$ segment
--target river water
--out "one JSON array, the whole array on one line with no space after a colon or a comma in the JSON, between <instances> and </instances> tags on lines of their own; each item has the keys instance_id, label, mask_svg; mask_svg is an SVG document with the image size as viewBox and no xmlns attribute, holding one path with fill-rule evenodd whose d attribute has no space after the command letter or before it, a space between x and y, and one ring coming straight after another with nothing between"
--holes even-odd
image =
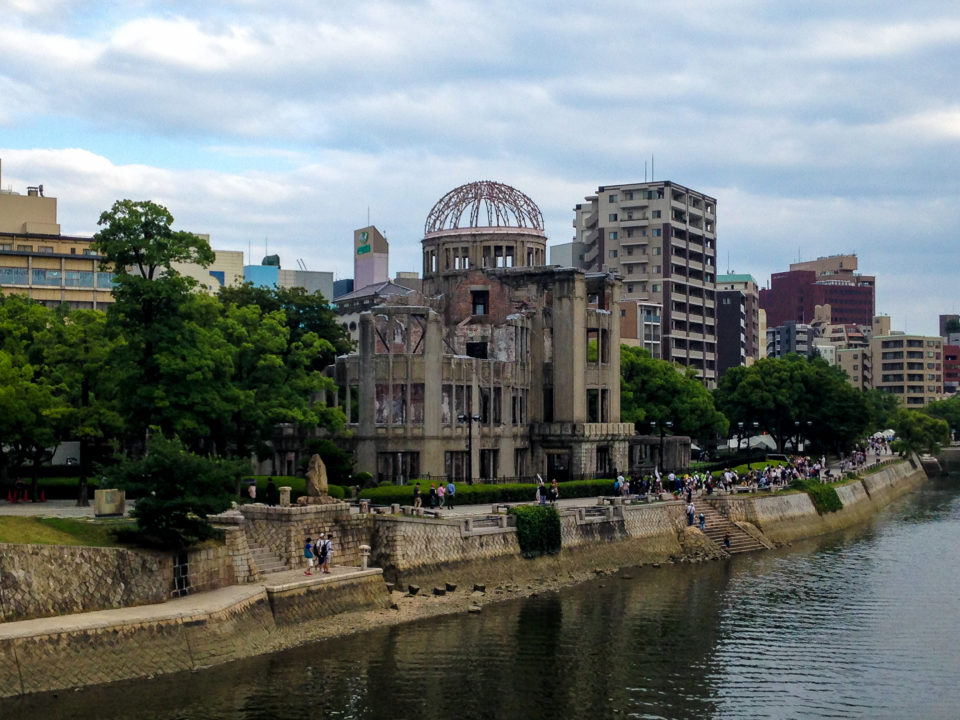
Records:
<instances>
[{"instance_id":1,"label":"river water","mask_svg":"<svg viewBox=\"0 0 960 720\"><path fill-rule=\"evenodd\" d=\"M203 672L0 703L0 718L249 719L361 718L366 719L531 718L960 718L960 482L936 481L887 508L867 526L783 549L699 565L633 569L557 593L485 607L482 614L441 618L320 643Z\"/></svg>"}]
</instances>

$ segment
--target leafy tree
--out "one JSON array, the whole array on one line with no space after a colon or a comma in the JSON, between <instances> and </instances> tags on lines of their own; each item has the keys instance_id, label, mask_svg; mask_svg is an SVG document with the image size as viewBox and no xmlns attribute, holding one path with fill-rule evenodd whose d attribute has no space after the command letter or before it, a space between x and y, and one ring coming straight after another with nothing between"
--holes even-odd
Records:
<instances>
[{"instance_id":1,"label":"leafy tree","mask_svg":"<svg viewBox=\"0 0 960 720\"><path fill-rule=\"evenodd\" d=\"M923 412L902 408L896 412L892 425L896 433L896 438L892 444L892 449L898 453L907 454L924 452L933 455L939 452L941 445L949 441L949 426L945 420L933 417Z\"/></svg>"},{"instance_id":2,"label":"leafy tree","mask_svg":"<svg viewBox=\"0 0 960 720\"><path fill-rule=\"evenodd\" d=\"M119 341L109 333L105 312L81 309L66 313L58 313L58 322L47 328L52 337L48 345L49 372L58 384L66 389L66 396L70 409L66 417L67 435L79 441L79 456L80 478L77 502L78 506L88 506L88 479L93 459L92 444L117 436L122 427L122 419L119 413L112 361L117 351Z\"/></svg>"},{"instance_id":3,"label":"leafy tree","mask_svg":"<svg viewBox=\"0 0 960 720\"><path fill-rule=\"evenodd\" d=\"M267 288L248 283L237 287L225 287L221 289L220 296L224 303L239 306L257 305L265 315L277 311L283 311L289 334L288 342L292 345L303 341L306 335L313 333L321 341L320 354L310 363L315 370L322 370L334 361L337 355L343 354L352 350L352 342L347 331L343 328L321 292L309 293L304 288Z\"/></svg>"},{"instance_id":4,"label":"leafy tree","mask_svg":"<svg viewBox=\"0 0 960 720\"><path fill-rule=\"evenodd\" d=\"M895 395L880 389L872 389L863 391L863 396L866 404L869 421L867 426L869 430L877 431L886 429L891 427L895 413L900 406L900 399Z\"/></svg>"},{"instance_id":5,"label":"leafy tree","mask_svg":"<svg viewBox=\"0 0 960 720\"><path fill-rule=\"evenodd\" d=\"M960 429L960 396L955 395L951 397L943 400L930 402L923 411L930 416L944 420L952 430L956 430Z\"/></svg>"},{"instance_id":6,"label":"leafy tree","mask_svg":"<svg viewBox=\"0 0 960 720\"><path fill-rule=\"evenodd\" d=\"M172 263L191 262L205 267L214 261L215 256L207 241L200 236L184 231L174 231L171 227L174 218L166 208L150 201L134 201L126 199L116 201L110 210L102 213L97 224L104 227L93 238L92 247L103 255L105 261L100 265L104 270L112 269L115 275L136 274L147 280L154 280L161 269L167 274L175 274Z\"/></svg>"},{"instance_id":7,"label":"leafy tree","mask_svg":"<svg viewBox=\"0 0 960 720\"><path fill-rule=\"evenodd\" d=\"M718 406L732 423L744 422L747 427L756 422L760 429L770 433L780 449L784 449L787 440L799 434L821 447L831 446L838 450L849 445L861 437L866 427L866 405L861 393L848 384L841 370L831 367L821 357L810 360L798 355L790 355L785 358L764 358L751 366L731 368L720 381L714 395Z\"/></svg>"},{"instance_id":8,"label":"leafy tree","mask_svg":"<svg viewBox=\"0 0 960 720\"><path fill-rule=\"evenodd\" d=\"M150 438L148 454L139 459L125 459L104 472L108 481L138 498L132 514L144 534L166 548L179 549L211 536L212 530L206 516L221 512L229 506L231 499L230 489L244 469L240 462L205 457L189 452L178 439L168 439L158 432Z\"/></svg>"},{"instance_id":9,"label":"leafy tree","mask_svg":"<svg viewBox=\"0 0 960 720\"><path fill-rule=\"evenodd\" d=\"M713 398L698 380L695 369L682 367L662 360L652 358L646 350L623 345L621 349L621 417L624 422L643 423L657 422L662 427L667 420L673 423L673 432L707 442L716 434L726 434L728 420L715 408Z\"/></svg>"}]
</instances>

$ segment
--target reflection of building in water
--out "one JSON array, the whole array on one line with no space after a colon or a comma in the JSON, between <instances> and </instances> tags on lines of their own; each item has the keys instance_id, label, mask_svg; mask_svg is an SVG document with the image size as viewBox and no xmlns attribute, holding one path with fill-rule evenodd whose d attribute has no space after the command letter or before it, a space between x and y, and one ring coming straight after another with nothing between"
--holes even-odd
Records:
<instances>
[{"instance_id":1,"label":"reflection of building in water","mask_svg":"<svg viewBox=\"0 0 960 720\"><path fill-rule=\"evenodd\" d=\"M592 475L628 467L633 425L620 423L619 301L620 281L615 275L545 265L546 242L540 210L528 197L513 188L493 182L476 182L450 191L428 214L423 241L423 290L388 296L358 314L358 351L338 359L333 370L356 445L358 469L375 472L379 481L443 475L458 479L544 476L561 479Z\"/></svg>"}]
</instances>

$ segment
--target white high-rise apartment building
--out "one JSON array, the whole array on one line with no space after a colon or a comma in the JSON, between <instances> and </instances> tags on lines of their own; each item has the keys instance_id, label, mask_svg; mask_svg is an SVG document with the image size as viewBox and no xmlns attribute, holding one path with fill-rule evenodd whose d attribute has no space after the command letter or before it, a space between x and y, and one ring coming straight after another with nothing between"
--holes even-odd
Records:
<instances>
[{"instance_id":1,"label":"white high-rise apartment building","mask_svg":"<svg viewBox=\"0 0 960 720\"><path fill-rule=\"evenodd\" d=\"M662 358L697 369L706 385L714 387L717 377L716 338L716 199L670 181L658 181L603 186L575 207L575 242L584 246L583 267L588 270L618 273L623 279L621 301L636 300L662 305Z\"/></svg>"}]
</instances>

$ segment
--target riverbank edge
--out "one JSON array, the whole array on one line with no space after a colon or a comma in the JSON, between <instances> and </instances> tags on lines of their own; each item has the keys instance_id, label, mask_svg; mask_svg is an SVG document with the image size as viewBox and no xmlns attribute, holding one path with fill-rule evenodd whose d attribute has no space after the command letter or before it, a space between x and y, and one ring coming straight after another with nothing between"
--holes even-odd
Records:
<instances>
[{"instance_id":1,"label":"riverbank edge","mask_svg":"<svg viewBox=\"0 0 960 720\"><path fill-rule=\"evenodd\" d=\"M445 569L436 568L414 575L424 587L421 593L390 592L377 571L320 586L322 591L303 587L270 593L262 586L238 586L206 594L213 606L184 612L166 603L152 618L143 607L139 618L112 623L107 619L113 611L84 614L99 619L74 616L6 624L6 633L0 632L0 699L204 669L244 658L281 651L316 641L444 615L479 611L487 604L561 590L601 575L643 565L716 559L721 555L699 532L686 527L678 533L661 537L606 539L595 544L570 548L556 555L530 559L503 557L464 563ZM918 460L912 458L844 486L845 508L821 517L804 494L738 497L732 516L751 523L779 544L857 525L894 500L919 487L928 477ZM431 593L432 581L454 584L458 588L439 596ZM202 596L194 596L193 603L202 602Z\"/></svg>"}]
</instances>

